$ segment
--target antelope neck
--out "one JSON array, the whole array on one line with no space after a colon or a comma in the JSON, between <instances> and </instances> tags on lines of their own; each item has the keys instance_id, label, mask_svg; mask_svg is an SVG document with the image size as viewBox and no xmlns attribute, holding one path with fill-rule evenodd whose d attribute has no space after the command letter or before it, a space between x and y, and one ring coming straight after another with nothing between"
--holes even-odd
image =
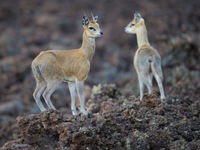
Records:
<instances>
[{"instance_id":1,"label":"antelope neck","mask_svg":"<svg viewBox=\"0 0 200 150\"><path fill-rule=\"evenodd\" d=\"M83 39L81 49L85 55L88 59L90 62L92 60L95 50L95 38L89 37L87 35L85 31L84 31L83 35Z\"/></svg>"},{"instance_id":2,"label":"antelope neck","mask_svg":"<svg viewBox=\"0 0 200 150\"><path fill-rule=\"evenodd\" d=\"M137 34L136 32L137 39L138 49L139 49L145 45L148 46L150 46L150 44L148 40L148 36L147 31L145 24L140 28L142 29L138 30Z\"/></svg>"}]
</instances>

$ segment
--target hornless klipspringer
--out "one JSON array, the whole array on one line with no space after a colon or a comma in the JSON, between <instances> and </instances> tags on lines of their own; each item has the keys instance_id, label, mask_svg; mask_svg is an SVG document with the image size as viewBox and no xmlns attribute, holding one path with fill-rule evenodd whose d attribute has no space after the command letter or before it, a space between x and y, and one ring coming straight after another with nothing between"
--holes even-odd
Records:
<instances>
[{"instance_id":1,"label":"hornless klipspringer","mask_svg":"<svg viewBox=\"0 0 200 150\"><path fill-rule=\"evenodd\" d=\"M134 15L134 19L125 27L125 32L133 34L136 34L138 47L134 57L134 66L136 70L138 76L140 92L140 100L142 100L143 96L144 85L146 85L148 89L148 93L151 94L152 92L152 82L153 76L154 76L157 82L160 91L161 99L162 100L166 99L165 98L164 90L162 85L163 75L161 67L161 58L159 54L156 49L151 46L148 40L147 30L145 25L145 21L144 20L139 13L135 13Z\"/></svg>"},{"instance_id":2,"label":"hornless klipspringer","mask_svg":"<svg viewBox=\"0 0 200 150\"><path fill-rule=\"evenodd\" d=\"M86 80L88 73L90 69L90 64L92 59L95 52L95 38L100 37L104 34L103 33L99 26L97 22L99 16L93 16L91 21L85 16L83 16L82 23L84 29L83 36L82 45L79 49L65 50L51 50L43 51L33 60L32 65L32 69L33 73L36 83L36 87L33 96L37 104L41 111L45 111L46 109L42 103L40 98L43 97L49 109L56 109L52 103L50 98L52 94L56 89L59 84L64 81L68 82L69 89L71 97L71 109L73 115L77 115L75 101L76 90L80 101L80 111L85 115L89 114L88 113L85 108L84 103L84 99L83 95L84 89L84 80Z\"/></svg>"}]
</instances>

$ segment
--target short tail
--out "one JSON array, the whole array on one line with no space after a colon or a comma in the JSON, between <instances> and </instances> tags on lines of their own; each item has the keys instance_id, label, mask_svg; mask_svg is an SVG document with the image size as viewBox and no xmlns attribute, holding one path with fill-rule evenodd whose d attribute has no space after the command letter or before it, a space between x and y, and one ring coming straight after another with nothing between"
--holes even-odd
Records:
<instances>
[{"instance_id":1,"label":"short tail","mask_svg":"<svg viewBox=\"0 0 200 150\"><path fill-rule=\"evenodd\" d=\"M150 57L149 56L148 62L151 63L152 63L152 59L154 58Z\"/></svg>"}]
</instances>

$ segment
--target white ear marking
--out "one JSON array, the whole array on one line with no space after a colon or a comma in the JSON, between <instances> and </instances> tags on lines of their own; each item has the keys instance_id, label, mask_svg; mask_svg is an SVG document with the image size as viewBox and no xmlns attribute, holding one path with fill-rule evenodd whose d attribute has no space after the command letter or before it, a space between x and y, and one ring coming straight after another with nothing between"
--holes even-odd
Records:
<instances>
[{"instance_id":1,"label":"white ear marking","mask_svg":"<svg viewBox=\"0 0 200 150\"><path fill-rule=\"evenodd\" d=\"M141 17L140 13L136 12L134 14L134 18L138 23L142 17Z\"/></svg>"},{"instance_id":2,"label":"white ear marking","mask_svg":"<svg viewBox=\"0 0 200 150\"><path fill-rule=\"evenodd\" d=\"M85 16L83 16L82 23L83 27L84 26L88 25L89 21L87 17Z\"/></svg>"}]
</instances>

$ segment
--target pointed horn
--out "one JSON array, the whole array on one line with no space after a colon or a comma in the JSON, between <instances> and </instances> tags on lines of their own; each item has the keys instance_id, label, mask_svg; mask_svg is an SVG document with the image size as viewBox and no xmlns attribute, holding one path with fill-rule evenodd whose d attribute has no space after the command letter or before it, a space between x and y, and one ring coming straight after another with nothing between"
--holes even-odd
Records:
<instances>
[{"instance_id":1,"label":"pointed horn","mask_svg":"<svg viewBox=\"0 0 200 150\"><path fill-rule=\"evenodd\" d=\"M93 13L91 11L92 20L95 21L95 19Z\"/></svg>"}]
</instances>

